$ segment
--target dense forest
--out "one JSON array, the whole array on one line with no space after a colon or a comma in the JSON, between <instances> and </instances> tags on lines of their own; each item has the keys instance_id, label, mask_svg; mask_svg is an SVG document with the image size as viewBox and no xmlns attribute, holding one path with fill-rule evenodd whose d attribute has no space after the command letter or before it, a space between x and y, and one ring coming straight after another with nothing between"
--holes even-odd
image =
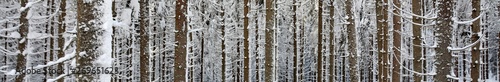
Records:
<instances>
[{"instance_id":1,"label":"dense forest","mask_svg":"<svg viewBox=\"0 0 500 82\"><path fill-rule=\"evenodd\" d=\"M500 82L500 0L494 0L0 0L0 82L194 82L415 82Z\"/></svg>"}]
</instances>

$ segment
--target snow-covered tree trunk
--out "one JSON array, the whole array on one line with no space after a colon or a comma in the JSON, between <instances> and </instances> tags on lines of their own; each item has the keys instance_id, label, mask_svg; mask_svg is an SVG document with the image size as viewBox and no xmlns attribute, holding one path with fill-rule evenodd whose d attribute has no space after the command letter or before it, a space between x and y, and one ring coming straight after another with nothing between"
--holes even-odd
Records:
<instances>
[{"instance_id":1,"label":"snow-covered tree trunk","mask_svg":"<svg viewBox=\"0 0 500 82\"><path fill-rule=\"evenodd\" d=\"M395 64L399 64L401 65L400 68L400 81L404 82L405 81L412 81L413 79L413 73L410 71L413 71L413 45L414 45L413 42L413 26L411 16L412 6L405 6L408 5L412 5L411 1L407 0L400 0L401 4L402 5L399 7L394 7L398 10L399 10L400 21L394 21L397 22L401 22L400 30L395 32L401 35L400 37L401 42L400 44L400 48L397 48L397 50L401 52L401 54L399 58Z\"/></svg>"},{"instance_id":2,"label":"snow-covered tree trunk","mask_svg":"<svg viewBox=\"0 0 500 82\"><path fill-rule=\"evenodd\" d=\"M391 69L392 69L391 73L392 73L390 77L392 78L391 81L399 82L403 79L401 79L402 69L401 57L402 55L401 48L402 41L401 41L403 36L401 33L402 24L401 23L401 18L402 18L400 14L401 12L401 10L396 8L400 8L401 6L400 0L391 0L387 3L390 4L389 8L389 12L394 13L390 18L392 18L392 20L389 25L393 25L393 28L390 28L391 34L393 35L391 40L394 41L389 43L392 43L391 48L393 50L391 50L393 54L391 56L392 59L390 59L391 63ZM399 14L400 15L395 15L395 14Z\"/></svg>"},{"instance_id":3,"label":"snow-covered tree trunk","mask_svg":"<svg viewBox=\"0 0 500 82\"><path fill-rule=\"evenodd\" d=\"M452 23L452 32L451 43L449 48L452 49L451 51L452 59L452 66L450 74L448 78L451 78L451 80L460 82L467 81L472 81L470 76L470 72L471 54L471 48L466 46L471 44L470 39L470 37L475 33L471 33L470 25L474 22L469 20L473 19L471 18L472 10L471 0L459 0L455 2L454 1L453 12L453 16L451 17ZM453 50L458 48L463 48L465 49L457 50ZM469 21L471 22L460 22L462 21Z\"/></svg>"},{"instance_id":4,"label":"snow-covered tree trunk","mask_svg":"<svg viewBox=\"0 0 500 82\"><path fill-rule=\"evenodd\" d=\"M349 81L350 77L349 73L350 69L345 65L349 65L349 56L351 51L349 49L349 45L352 45L348 43L348 33L347 29L353 27L347 27L349 26L351 21L348 21L350 17L350 8L345 5L348 5L347 0L335 0L333 3L334 9L333 18L334 24L334 28L332 29L334 34L334 40L332 44L334 44L333 47L334 53L332 53L334 57L334 67L335 73L334 73L336 82L337 81Z\"/></svg>"},{"instance_id":5,"label":"snow-covered tree trunk","mask_svg":"<svg viewBox=\"0 0 500 82\"><path fill-rule=\"evenodd\" d=\"M264 81L264 65L264 60L265 56L264 52L265 38L265 11L264 1L262 0L250 0L247 5L249 6L249 11L247 15L248 19L248 28L247 26L249 33L248 41L249 43L248 47L249 53L249 77L249 81Z\"/></svg>"},{"instance_id":6,"label":"snow-covered tree trunk","mask_svg":"<svg viewBox=\"0 0 500 82\"><path fill-rule=\"evenodd\" d=\"M101 0L91 1L77 0L78 11L77 20L78 20L77 27L77 37L76 62L77 63L76 68L81 68L104 67L111 67L112 60L111 55L111 43L112 39L111 35L113 31L112 30L112 13L111 8L112 2L108 0ZM110 75L100 74L96 74L84 73L82 74L77 74L76 81L110 81Z\"/></svg>"},{"instance_id":7,"label":"snow-covered tree trunk","mask_svg":"<svg viewBox=\"0 0 500 82\"><path fill-rule=\"evenodd\" d=\"M480 72L479 81L499 81L500 79L500 75L498 74L499 70L498 64L499 62L498 58L499 56L498 52L499 48L499 40L497 36L499 32L499 28L498 27L500 26L498 23L499 15L500 10L498 10L500 2L496 1L482 0L480 1L481 7L480 7L483 17L482 15L480 21L481 33L479 34L483 34L484 40L481 40L480 46L479 50L481 50L479 61L480 67Z\"/></svg>"},{"instance_id":8,"label":"snow-covered tree trunk","mask_svg":"<svg viewBox=\"0 0 500 82\"><path fill-rule=\"evenodd\" d=\"M421 34L422 36L422 30L420 25L412 24L412 33L413 33L411 37L412 43L411 47L413 48L413 53L412 51L413 56L410 58L412 58L413 66L413 70L409 70L412 72L413 76L413 80L410 81L413 81L422 82L422 74L418 74L423 72L422 67L425 65L422 63L424 60L422 57L423 53L422 52L422 39ZM416 15L423 15L421 10L422 10L421 6L422 2L422 0L412 0L411 4L412 6L412 13ZM422 17L412 16L412 22L415 23L421 24L422 22ZM413 72L418 72L416 73Z\"/></svg>"},{"instance_id":9,"label":"snow-covered tree trunk","mask_svg":"<svg viewBox=\"0 0 500 82\"><path fill-rule=\"evenodd\" d=\"M165 54L157 54L163 52L164 47L157 47L157 46L167 45L164 43L162 44L161 42L165 42L161 39L157 41L159 39L154 35L161 35L165 34L162 29L161 32L155 31L151 32L151 28L148 27L153 26L153 29L158 28L153 25L158 25L157 20L160 17L150 18L152 13L153 14L157 14L151 9L155 9L162 6L154 4L153 4L148 0L140 0L138 5L140 5L139 8L140 8L139 12L135 12L135 13L139 13L138 19L139 25L139 37L138 41L134 40L141 43L140 44L135 46L139 46L139 56L132 57L137 61L131 61L134 62L139 62L135 65L139 64L139 69L134 69L132 75L135 75L131 77L133 81L134 79L136 82L138 78L140 82L149 81L151 81L151 73L155 73L151 71L151 63L153 59L150 58L160 58L160 56L155 56L158 55L165 56ZM136 4L130 4L136 7L137 9L137 1L136 1L131 2ZM152 44L157 48L152 48L155 50L151 50L151 45ZM150 41L150 37L153 36L153 41ZM125 13L131 13L132 14L131 10ZM163 39L165 36L158 36ZM156 55L153 57L151 57L151 54ZM139 74L137 75L136 71L139 71ZM125 20L130 20L130 17L127 19ZM156 71L161 73L163 71ZM157 69L163 69L161 68L154 68ZM153 8L149 7L153 5ZM139 76L139 78L135 77L135 76ZM151 22L156 22L152 24L151 23ZM159 44L155 43L160 42ZM128 22L124 22L125 24ZM138 67L134 67L132 68L136 68ZM159 67L161 66L156 65ZM162 13L161 10L160 13ZM135 18L138 16L134 17ZM134 58L137 57L139 58ZM138 61L136 60L139 59ZM169 75L164 75L167 76Z\"/></svg>"},{"instance_id":10,"label":"snow-covered tree trunk","mask_svg":"<svg viewBox=\"0 0 500 82\"><path fill-rule=\"evenodd\" d=\"M55 25L53 26L58 28L52 28L53 30L57 30L51 34L57 37L58 38L53 40L53 41L58 43L53 43L57 45L52 45L53 47L54 54L50 54L55 56L53 57L55 58L60 58L64 57L66 53L64 52L66 51L65 44L68 44L72 42L67 42L66 43L65 38L67 38L66 28L67 28L65 23L62 22L66 20L65 16L66 18L67 14L66 7L67 2L66 0L62 0L57 2L57 0L54 0L54 3L59 3L57 8L60 12L57 18L54 22L56 21L60 23L58 23L53 24ZM65 70L65 63L61 63L53 67L53 69L64 70ZM54 76L48 78L56 78L59 76L63 75L65 74L54 74ZM57 82L64 82L65 77L57 79ZM50 61L54 61L56 60L52 60Z\"/></svg>"},{"instance_id":11,"label":"snow-covered tree trunk","mask_svg":"<svg viewBox=\"0 0 500 82\"><path fill-rule=\"evenodd\" d=\"M224 45L223 52L225 55L224 59L225 61L223 62L225 67L224 74L224 81L232 82L234 81L239 82L237 81L242 81L243 63L242 64L243 56L242 50L243 48L242 44L243 40L243 30L242 26L243 22L241 19L243 11L243 6L241 1L228 0L223 2L222 1L224 15L223 13L223 23L224 32L223 37Z\"/></svg>"},{"instance_id":12,"label":"snow-covered tree trunk","mask_svg":"<svg viewBox=\"0 0 500 82\"><path fill-rule=\"evenodd\" d=\"M25 18L29 21L24 23L28 23L26 28L27 28L29 32L27 34L25 38L23 38L26 42L25 49L23 52L21 48L20 50L26 57L24 62L26 66L24 69L31 69L31 67L34 67L38 65L42 65L46 63L46 61L45 57L51 50L49 49L48 42L52 36L47 30L49 30L49 19L53 17L48 10L50 7L44 4L48 4L51 2L49 1L43 1L36 3L36 0L31 0L27 2L30 3L35 3L31 5L31 6L28 10L24 10L28 12ZM27 74L23 81L43 81L44 78L45 80L45 74ZM19 60L18 63L20 63Z\"/></svg>"},{"instance_id":13,"label":"snow-covered tree trunk","mask_svg":"<svg viewBox=\"0 0 500 82\"><path fill-rule=\"evenodd\" d=\"M295 76L294 69L294 54L295 50L293 45L295 42L295 40L293 36L294 35L294 31L293 24L294 20L293 15L295 14L293 11L294 6L293 4L294 0L277 0L276 3L280 3L276 5L276 27L275 32L277 33L275 39L277 45L276 50L276 55L275 53L276 61L274 62L278 62L275 64L276 72L276 80L279 81L294 81L293 76Z\"/></svg>"},{"instance_id":14,"label":"snow-covered tree trunk","mask_svg":"<svg viewBox=\"0 0 500 82\"><path fill-rule=\"evenodd\" d=\"M19 17L21 16L19 10L17 10L21 7L19 1L20 0L2 0L0 4L1 6L2 4L0 11L0 29L2 29L0 32L0 60L5 60L0 63L2 69L0 69L1 70L2 70L0 77L0 81L14 81L17 76L15 75L15 71L18 70L16 64L17 56L22 54L18 50L19 40L21 40L20 32L18 32L20 29L21 25Z\"/></svg>"},{"instance_id":15,"label":"snow-covered tree trunk","mask_svg":"<svg viewBox=\"0 0 500 82\"><path fill-rule=\"evenodd\" d=\"M374 61L379 61L374 57L377 57L377 53L372 53L377 50L376 45L376 41L375 40L369 41L372 39L376 39L376 24L375 1L373 0L367 0L369 1L361 0L354 0L352 3L352 9L351 11L353 15L356 38L355 37L356 48L355 46L356 51L354 56L356 56L357 67L350 69L355 69L359 71L360 72L356 73L358 81L369 81L374 79L370 76L374 76L372 71L377 69L376 68L376 62L371 62Z\"/></svg>"},{"instance_id":16,"label":"snow-covered tree trunk","mask_svg":"<svg viewBox=\"0 0 500 82\"><path fill-rule=\"evenodd\" d=\"M19 29L18 33L17 31L17 36L15 34L14 37L20 37L18 39L19 43L17 46L17 51L18 53L16 57L15 56L16 63L15 61L16 70L25 69L26 67L26 53L24 53L27 46L26 46L28 42L26 41L27 39L26 37L29 32L29 26L30 26L28 18L27 20L28 11L26 10L22 10L24 11L18 11L20 12L19 23L20 26L18 27ZM20 82L24 80L25 76L25 74L21 73L15 77L15 81L16 81ZM26 6L26 5L28 2L28 0L20 0L21 8ZM12 33L11 36L13 36ZM29 7L28 8L29 10Z\"/></svg>"},{"instance_id":17,"label":"snow-covered tree trunk","mask_svg":"<svg viewBox=\"0 0 500 82\"><path fill-rule=\"evenodd\" d=\"M317 16L318 18L319 5L318 0L299 0L295 3L297 4L296 16L297 14L296 22L297 32L299 36L299 37L295 39L300 39L298 47L300 48L297 54L299 54L297 59L299 59L297 66L298 65L300 65L296 68L298 69L298 74L297 81L316 81L318 76L317 73L318 72L317 67L317 60L318 54L317 50L318 38L318 21Z\"/></svg>"},{"instance_id":18,"label":"snow-covered tree trunk","mask_svg":"<svg viewBox=\"0 0 500 82\"><path fill-rule=\"evenodd\" d=\"M118 69L118 74L112 75L112 81L138 81L140 77L136 73L140 70L136 67L142 67L149 68L146 66L141 66L137 65L138 63L134 64L135 61L138 61L137 53L139 52L138 49L142 49L144 48L139 48L138 41L141 38L135 38L139 35L136 34L136 27L135 23L137 23L138 19L138 14L132 14L138 12L132 9L138 9L138 5L133 5L138 3L137 0L115 0L113 6L113 14L114 18L113 31L114 29L113 38L113 58L117 58L113 62L113 67L120 68L130 68L128 69ZM143 42L146 43L148 42Z\"/></svg>"},{"instance_id":19,"label":"snow-covered tree trunk","mask_svg":"<svg viewBox=\"0 0 500 82\"><path fill-rule=\"evenodd\" d=\"M317 59L318 65L317 63L318 69L318 81L323 82L328 82L332 80L333 80L332 75L332 66L333 60L332 51L333 51L331 42L333 39L333 33L331 29L333 29L333 12L332 14L333 6L333 0L322 0L318 2L319 11L318 12L318 39L318 61Z\"/></svg>"},{"instance_id":20,"label":"snow-covered tree trunk","mask_svg":"<svg viewBox=\"0 0 500 82\"><path fill-rule=\"evenodd\" d=\"M63 48L65 56L65 57L72 53L76 53L76 51L77 45L76 47L77 41L77 6L66 6L65 8L66 10L64 18L64 26L66 26L65 31L64 29L65 35L64 33L65 43ZM74 67L73 63L76 63L76 59L73 59L68 62L66 62L64 63L65 71L69 71L71 70L67 67ZM76 75L69 75L64 78L64 81L69 82L74 82L75 78L76 80ZM77 1L73 0L67 0L66 3L66 5L77 5ZM64 74L69 74L67 73L66 73Z\"/></svg>"},{"instance_id":21,"label":"snow-covered tree trunk","mask_svg":"<svg viewBox=\"0 0 500 82\"><path fill-rule=\"evenodd\" d=\"M202 65L203 69L202 75L202 81L211 81L220 82L224 80L222 76L223 71L221 70L224 68L221 68L224 63L222 62L223 58L221 55L223 53L222 42L223 44L222 39L224 38L221 32L223 32L222 29L223 12L222 8L222 0L218 0L214 1L208 1L204 3L205 7L204 12L203 10L204 15L203 20L204 25L206 25L206 30L202 30L203 32L203 57Z\"/></svg>"},{"instance_id":22,"label":"snow-covered tree trunk","mask_svg":"<svg viewBox=\"0 0 500 82\"><path fill-rule=\"evenodd\" d=\"M422 23L421 21L422 27L421 26L422 32L421 36L423 48L422 47L423 53L421 53L425 55L422 56L424 60L423 64L425 64L422 69L422 73L427 73L432 74L434 75L423 75L422 77L422 81L434 81L434 78L436 74L437 69L436 68L436 54L437 54L435 50L439 44L438 45L436 35L437 31L437 28L435 27L436 23L437 12L435 4L436 1L432 0L423 0L422 3L422 11L420 16L426 16L429 18L423 18Z\"/></svg>"},{"instance_id":23,"label":"snow-covered tree trunk","mask_svg":"<svg viewBox=\"0 0 500 82\"><path fill-rule=\"evenodd\" d=\"M186 59L188 65L187 70L187 81L190 82L201 82L203 74L202 73L203 69L202 64L203 59L202 59L204 54L203 53L204 42L203 37L203 31L206 27L206 25L204 21L204 13L203 0L194 0L192 1L188 1L187 15L188 19L187 18L188 30L188 37L189 35L187 46L188 50L187 55L188 55L187 60Z\"/></svg>"},{"instance_id":24,"label":"snow-covered tree trunk","mask_svg":"<svg viewBox=\"0 0 500 82\"><path fill-rule=\"evenodd\" d=\"M476 82L477 82L482 78L478 78L480 77L480 67L479 60L481 53L482 50L479 49L481 44L475 44L471 49L471 59L470 64L471 62L471 68L470 77L471 81ZM477 41L483 42L483 40L479 40L480 36L479 36L476 34L481 33L480 20L477 20L473 22L471 27L472 33L477 33L475 34L477 35L472 34L471 40L472 42ZM478 17L480 14L482 10L480 5L481 5L480 1L482 0L472 0L472 17Z\"/></svg>"}]
</instances>

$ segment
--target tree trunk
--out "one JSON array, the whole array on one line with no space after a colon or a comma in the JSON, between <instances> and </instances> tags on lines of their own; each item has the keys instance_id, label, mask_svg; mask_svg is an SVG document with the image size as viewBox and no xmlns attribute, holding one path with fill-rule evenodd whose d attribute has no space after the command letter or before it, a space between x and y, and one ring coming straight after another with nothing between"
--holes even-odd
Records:
<instances>
[{"instance_id":1,"label":"tree trunk","mask_svg":"<svg viewBox=\"0 0 500 82\"><path fill-rule=\"evenodd\" d=\"M30 26L28 19L26 18L28 14L29 8L28 8L23 11L21 11L20 19L19 19L21 27L20 25L19 28L19 33L21 38L20 41L23 41L24 39L24 42L20 42L18 46L18 51L22 52L17 55L17 59L16 70L25 69L26 67L26 56L25 58L26 53L22 53L24 52L26 47L27 47L26 44L28 41L28 39L26 37L28 33L29 29L29 24ZM22 82L25 78L25 74L21 73L19 76L18 74L15 80L17 82ZM28 2L28 0L20 0L20 3L22 7L26 6L26 5Z\"/></svg>"},{"instance_id":2,"label":"tree trunk","mask_svg":"<svg viewBox=\"0 0 500 82\"><path fill-rule=\"evenodd\" d=\"M250 68L249 64L250 66L249 52L250 48L249 50L249 21L248 14L250 9L248 5L250 0L244 0L244 18L243 23L244 21L243 28L244 26L244 31L243 35L244 39L243 44L244 42L244 69L243 74L244 72L243 78L243 82L249 82L250 80L249 81L250 75L249 76L250 72Z\"/></svg>"},{"instance_id":3,"label":"tree trunk","mask_svg":"<svg viewBox=\"0 0 500 82\"><path fill-rule=\"evenodd\" d=\"M111 37L110 37L112 30L107 30L111 28L103 23L109 23L109 18L111 18L111 5L106 4L112 2L108 1L100 0L90 1L78 0L77 5L77 22L78 20L77 27L77 36L76 63L78 64L76 68L85 68L106 67L110 63L106 61L108 57L111 58L111 53L106 53L110 51L106 48L111 48ZM93 74L88 72L86 73L84 72L80 74L76 74L77 76L76 81L99 81L99 79L110 79L108 78L101 78L101 76L108 76L104 75Z\"/></svg>"},{"instance_id":4,"label":"tree trunk","mask_svg":"<svg viewBox=\"0 0 500 82\"><path fill-rule=\"evenodd\" d=\"M438 63L437 68L437 74L435 77L435 81L441 81L441 82L445 81L449 81L447 77L448 74L450 74L450 68L451 62L450 62L452 57L451 54L447 48L450 44L451 32L452 29L449 28L453 27L450 25L452 12L451 13L452 4L451 0L442 0L439 2L444 4L438 4L438 8L440 8L437 21L442 21L439 23L437 23L439 28L435 31L440 35L437 36L438 40L438 46L436 49L436 59Z\"/></svg>"},{"instance_id":5,"label":"tree trunk","mask_svg":"<svg viewBox=\"0 0 500 82\"><path fill-rule=\"evenodd\" d=\"M386 19L387 21L387 7L383 4L387 3L387 0L377 0L376 7L377 14L376 12L377 18L377 37L378 57L379 61L377 61L378 65L378 71L377 73L378 81L385 82L387 81L388 74L387 74L389 71L388 67L385 66L387 65L384 65L388 63L388 55L390 54L387 54L387 35L388 27Z\"/></svg>"},{"instance_id":6,"label":"tree trunk","mask_svg":"<svg viewBox=\"0 0 500 82\"><path fill-rule=\"evenodd\" d=\"M412 35L413 41L413 47L413 71L421 73L423 73L422 69L423 65L422 62L426 61L425 60L421 60L423 54L422 53L422 43L421 38L422 40L421 33L421 26L419 25L413 24L413 37ZM423 15L421 12L422 8L421 7L421 0L412 0L412 8L413 14L419 15ZM422 75L420 74L416 74L414 73L413 75L414 81L418 82L422 82ZM411 20L415 23L421 24L422 23L422 19L419 17L413 16L413 20Z\"/></svg>"},{"instance_id":7,"label":"tree trunk","mask_svg":"<svg viewBox=\"0 0 500 82\"><path fill-rule=\"evenodd\" d=\"M400 66L401 56L400 58L401 54L400 50L401 48L401 39L402 37L400 33L398 32L401 32L401 22L400 24L401 17L397 16L394 16L392 20L393 20L394 24L393 41L394 46L392 50L394 50L394 54L392 63L390 64L393 64L392 73L392 81L399 82L397 81L401 81L401 77L400 79L401 73L401 64ZM400 2L399 0L392 0L394 1L392 5L396 7L401 7ZM400 14L400 11L397 9L393 10L395 11L391 11L396 14Z\"/></svg>"},{"instance_id":8,"label":"tree trunk","mask_svg":"<svg viewBox=\"0 0 500 82\"><path fill-rule=\"evenodd\" d=\"M273 51L275 50L274 43L274 22L274 11L274 0L265 0L266 13L265 34L265 64L264 62L265 68L265 80L266 82L270 82L273 81L273 77L275 76L273 73L274 64L273 66L274 55Z\"/></svg>"},{"instance_id":9,"label":"tree trunk","mask_svg":"<svg viewBox=\"0 0 500 82\"><path fill-rule=\"evenodd\" d=\"M140 17L139 21L140 23L139 29L140 27L140 57L139 55L140 61L140 69L139 67L140 75L140 81L142 82L151 81L149 77L149 56L149 34L148 30L149 20L149 7L148 9L149 4L149 0L140 0L139 4L140 4Z\"/></svg>"},{"instance_id":10,"label":"tree trunk","mask_svg":"<svg viewBox=\"0 0 500 82\"><path fill-rule=\"evenodd\" d=\"M187 9L187 0L178 0L176 1L175 22L175 30L177 31L175 35L176 45L174 55L175 53L175 58L174 81L182 81L186 80L185 74L186 62L186 48L187 38L187 34L186 21L185 23L186 18L185 13Z\"/></svg>"},{"instance_id":11,"label":"tree trunk","mask_svg":"<svg viewBox=\"0 0 500 82\"><path fill-rule=\"evenodd\" d=\"M346 0L346 14L349 18L347 20L349 23L346 28L347 28L348 36L348 41L347 41L349 45L349 51L348 55L349 55L348 59L349 63L348 67L350 71L349 72L349 80L345 80L347 81L354 82L358 82L359 78L357 64L358 63L356 59L357 59L356 54L357 56L356 45L357 45L356 40L356 31L355 26L353 9L354 3L350 0Z\"/></svg>"}]
</instances>

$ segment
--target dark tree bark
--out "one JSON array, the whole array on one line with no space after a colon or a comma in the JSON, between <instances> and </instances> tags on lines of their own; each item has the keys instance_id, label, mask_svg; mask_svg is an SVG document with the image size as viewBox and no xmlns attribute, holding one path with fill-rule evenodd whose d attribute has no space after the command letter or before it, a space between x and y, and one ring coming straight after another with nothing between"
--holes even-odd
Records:
<instances>
[{"instance_id":1,"label":"dark tree bark","mask_svg":"<svg viewBox=\"0 0 500 82\"><path fill-rule=\"evenodd\" d=\"M102 44L102 40L99 40L102 36L105 31L102 27L103 27L103 22L104 21L99 19L99 17L105 14L103 13L105 12L97 10L96 8L100 6L104 3L104 0L95 0L91 2L90 2L83 0L78 0L77 3L77 28L76 26L77 32L76 56L76 63L79 64L75 67L77 68L89 68L97 66L98 65L94 64L97 59L103 52L99 48ZM94 81L98 79L99 75L87 73L84 73L80 74L76 74L76 81L83 82Z\"/></svg>"},{"instance_id":2,"label":"dark tree bark","mask_svg":"<svg viewBox=\"0 0 500 82\"><path fill-rule=\"evenodd\" d=\"M185 76L186 60L186 50L187 36L186 38L187 33L186 22L186 18L185 14L187 9L187 0L177 0L176 3L175 22L175 30L177 31L175 34L176 45L174 54L175 56L175 62L174 77L174 81L178 82L183 81L186 79Z\"/></svg>"},{"instance_id":3,"label":"dark tree bark","mask_svg":"<svg viewBox=\"0 0 500 82\"><path fill-rule=\"evenodd\" d=\"M244 0L244 25L243 23L244 27L244 34L243 32L244 39L244 43L243 41L244 45L244 69L243 73L244 71L243 80L244 82L248 82L250 81L249 79L250 77L249 72L250 74L249 67L250 64L249 59L249 40L248 42L249 38L249 31L248 27L249 23L249 19L247 15L249 11L249 5L248 7L249 1L250 0Z\"/></svg>"},{"instance_id":4,"label":"dark tree bark","mask_svg":"<svg viewBox=\"0 0 500 82\"><path fill-rule=\"evenodd\" d=\"M388 30L387 27L388 27L387 23L388 22L383 20L387 20L387 8L384 4L384 2L387 2L387 0L377 0L376 6L377 22L377 39L378 55L378 71L377 73L378 81L384 82L387 81L387 78L389 70L389 69L383 64L388 63L388 57L389 57L387 53L388 49L387 44L387 35L386 35Z\"/></svg>"},{"instance_id":5,"label":"dark tree bark","mask_svg":"<svg viewBox=\"0 0 500 82\"><path fill-rule=\"evenodd\" d=\"M394 31L396 32L393 32L393 42L394 46L392 50L394 50L394 54L393 59L391 64L393 64L392 73L392 81L400 81L400 68L401 64L399 60L401 60L400 58L401 52L398 50L401 49L401 38L402 38L400 33L397 32L401 32L401 25L400 23L401 17L397 16L394 16L392 20L393 20L394 24ZM394 0L394 5L392 5L400 8L401 6L399 0ZM394 9L393 13L398 14L400 14L400 11L396 9Z\"/></svg>"},{"instance_id":6,"label":"dark tree bark","mask_svg":"<svg viewBox=\"0 0 500 82\"><path fill-rule=\"evenodd\" d=\"M475 63L474 61L480 61L480 52L481 54L480 45L478 44L474 46L473 47L471 52L472 58L472 62L473 60L471 67L471 74L472 82L477 82L480 81L476 78L479 78L480 74L480 67L479 63ZM472 17L475 17L479 16L481 8L480 7L480 0L472 0L472 6L473 8ZM476 21L474 21L472 26L471 28L473 33L479 33L481 28L480 25L480 21L478 20ZM481 36L474 36L473 34L472 39L472 42L479 40L479 37Z\"/></svg>"},{"instance_id":7,"label":"dark tree bark","mask_svg":"<svg viewBox=\"0 0 500 82\"><path fill-rule=\"evenodd\" d=\"M424 62L424 60L419 60L421 59L423 54L422 53L422 46L421 39L422 41L421 32L421 26L414 24L413 25L413 45L413 68L414 68L413 70L420 73L424 73L422 71L422 62ZM421 10L421 0L412 0L412 10L414 14L418 15L422 15ZM414 81L418 82L422 81L422 76L418 74L413 74L414 80ZM413 16L413 20L412 21L416 23L422 24L422 19L419 17Z\"/></svg>"},{"instance_id":8,"label":"dark tree bark","mask_svg":"<svg viewBox=\"0 0 500 82\"><path fill-rule=\"evenodd\" d=\"M149 7L148 9L149 4L149 0L140 0L139 5L140 3L140 18L139 20L140 24L139 29L140 27L140 57L139 55L140 61L140 69L139 67L140 75L140 81L143 82L149 81L149 71L148 73L149 67L149 35L148 30L149 18Z\"/></svg>"},{"instance_id":9,"label":"dark tree bark","mask_svg":"<svg viewBox=\"0 0 500 82\"><path fill-rule=\"evenodd\" d=\"M65 56L64 49L67 49L65 48L64 47L65 40L63 36L66 29L65 23L62 22L65 21L66 11L66 0L61 0L59 7L59 8L61 11L61 15L59 16L58 23L59 21L58 28L59 26L58 31L58 48L59 48L58 52L57 57L60 58ZM64 63L57 65L57 69L63 69ZM64 77L59 79L58 78L57 82L62 82L64 81Z\"/></svg>"},{"instance_id":10,"label":"dark tree bark","mask_svg":"<svg viewBox=\"0 0 500 82\"><path fill-rule=\"evenodd\" d=\"M20 20L19 18L20 22L19 33L21 36L20 41L25 40L24 42L20 42L18 46L18 50L21 52L23 52L25 50L27 41L28 39L26 37L28 33L29 26L29 22L27 18L29 8L28 8L23 11L21 11ZM20 52L17 56L17 59L16 70L25 69L26 63L25 54L21 53ZM20 82L24 81L25 74L21 73L22 74L18 75L17 76L15 79L16 82ZM24 7L28 2L28 0L20 0L21 6Z\"/></svg>"},{"instance_id":11,"label":"dark tree bark","mask_svg":"<svg viewBox=\"0 0 500 82\"><path fill-rule=\"evenodd\" d=\"M265 0L266 14L266 23L265 45L265 81L267 82L271 82L273 78L274 74L273 76L273 63L274 55L273 51L275 50L274 45L274 35L273 37L274 31L273 27L274 25L274 5L274 0Z\"/></svg>"},{"instance_id":12,"label":"dark tree bark","mask_svg":"<svg viewBox=\"0 0 500 82\"><path fill-rule=\"evenodd\" d=\"M323 57L322 52L322 38L323 40L322 34L323 30L322 29L323 27L322 22L323 24L322 19L322 14L323 12L322 3L323 5L322 1L319 1L318 4L319 5L318 8L319 9L318 12L318 42L317 49L318 47L317 54L318 54L317 57L318 57L317 62L317 76L319 76L315 79L319 82L322 82L321 77L322 79L322 58L323 60L322 55Z\"/></svg>"},{"instance_id":13,"label":"dark tree bark","mask_svg":"<svg viewBox=\"0 0 500 82\"><path fill-rule=\"evenodd\" d=\"M451 60L452 57L450 51L446 48L450 46L451 31L451 27L450 23L452 20L450 19L452 14L451 7L452 9L452 4L453 4L451 0L440 0L441 5L440 3L438 6L438 8L440 8L437 21L441 21L437 23L438 25L436 32L440 35L436 36L438 39L438 46L436 49L437 56L436 54L437 59L436 59L438 64L437 67L437 75L435 76L435 80L438 81L443 82L448 81L447 75L450 74L450 70Z\"/></svg>"},{"instance_id":14,"label":"dark tree bark","mask_svg":"<svg viewBox=\"0 0 500 82\"><path fill-rule=\"evenodd\" d=\"M351 82L358 82L358 77L359 79L358 73L358 69L357 71L358 65L356 54L356 44L357 46L356 39L356 33L354 17L354 10L351 9L353 8L354 4L355 3L350 0L346 0L346 11L345 11L349 18L350 19L347 19L349 23L347 26L348 37L349 53L349 75L350 73L349 78ZM360 5L362 4L357 4Z\"/></svg>"}]
</instances>

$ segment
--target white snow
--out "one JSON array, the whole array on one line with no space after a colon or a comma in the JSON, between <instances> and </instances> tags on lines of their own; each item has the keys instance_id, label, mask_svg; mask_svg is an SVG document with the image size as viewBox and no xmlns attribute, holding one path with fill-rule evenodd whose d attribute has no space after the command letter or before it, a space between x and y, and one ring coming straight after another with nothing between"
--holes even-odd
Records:
<instances>
[{"instance_id":1,"label":"white snow","mask_svg":"<svg viewBox=\"0 0 500 82\"><path fill-rule=\"evenodd\" d=\"M68 74L62 74L53 79L47 79L47 81L45 82L53 82L64 77L70 75Z\"/></svg>"},{"instance_id":2,"label":"white snow","mask_svg":"<svg viewBox=\"0 0 500 82\"><path fill-rule=\"evenodd\" d=\"M30 32L27 34L27 39L42 39L52 37L52 35L50 34L44 33Z\"/></svg>"},{"instance_id":3,"label":"white snow","mask_svg":"<svg viewBox=\"0 0 500 82\"><path fill-rule=\"evenodd\" d=\"M19 32L11 32L8 37L15 38L21 38L21 34L20 36Z\"/></svg>"},{"instance_id":4,"label":"white snow","mask_svg":"<svg viewBox=\"0 0 500 82\"><path fill-rule=\"evenodd\" d=\"M483 17L481 16L485 13L481 13L480 15L475 18L471 20L464 21L460 21L457 17L452 17L452 19L455 23L460 24L466 24L470 25L471 24L475 21L481 18Z\"/></svg>"},{"instance_id":5,"label":"white snow","mask_svg":"<svg viewBox=\"0 0 500 82\"><path fill-rule=\"evenodd\" d=\"M448 50L455 51L461 51L469 48L475 45L480 42L483 38L484 37L480 35L482 34L478 33L478 37L479 36L481 37L476 41L473 43L460 48L457 48L447 47Z\"/></svg>"},{"instance_id":6,"label":"white snow","mask_svg":"<svg viewBox=\"0 0 500 82\"><path fill-rule=\"evenodd\" d=\"M112 36L113 30L112 25L113 27L112 9L112 5L113 1L111 0L104 0L103 8L104 12L104 16L100 19L105 22L104 23L102 29L103 27L104 31L103 35L101 39L103 42L102 46L100 48L103 53L103 54L99 56L97 60L95 62L99 64L101 68L102 67L112 67L112 65L113 59L111 55L112 53ZM100 82L107 82L111 81L111 75L107 74L101 74L100 76L99 74Z\"/></svg>"},{"instance_id":7,"label":"white snow","mask_svg":"<svg viewBox=\"0 0 500 82\"><path fill-rule=\"evenodd\" d=\"M28 2L25 6L20 8L19 10L20 12L24 11L28 8L32 6L33 4L41 2L43 0L38 0L34 2Z\"/></svg>"},{"instance_id":8,"label":"white snow","mask_svg":"<svg viewBox=\"0 0 500 82\"><path fill-rule=\"evenodd\" d=\"M66 61L74 58L76 54L75 53L77 52L72 52L74 53L67 54L63 57L62 57L55 61L50 61L46 63L48 64L43 65L39 65L34 67L33 69L38 69L43 68L54 65L62 63Z\"/></svg>"},{"instance_id":9,"label":"white snow","mask_svg":"<svg viewBox=\"0 0 500 82\"><path fill-rule=\"evenodd\" d=\"M18 29L20 29L18 28L22 25L20 25L16 26L7 28L0 29L0 33L5 32L16 31ZM4 20L5 20L5 19L4 18Z\"/></svg>"}]
</instances>

